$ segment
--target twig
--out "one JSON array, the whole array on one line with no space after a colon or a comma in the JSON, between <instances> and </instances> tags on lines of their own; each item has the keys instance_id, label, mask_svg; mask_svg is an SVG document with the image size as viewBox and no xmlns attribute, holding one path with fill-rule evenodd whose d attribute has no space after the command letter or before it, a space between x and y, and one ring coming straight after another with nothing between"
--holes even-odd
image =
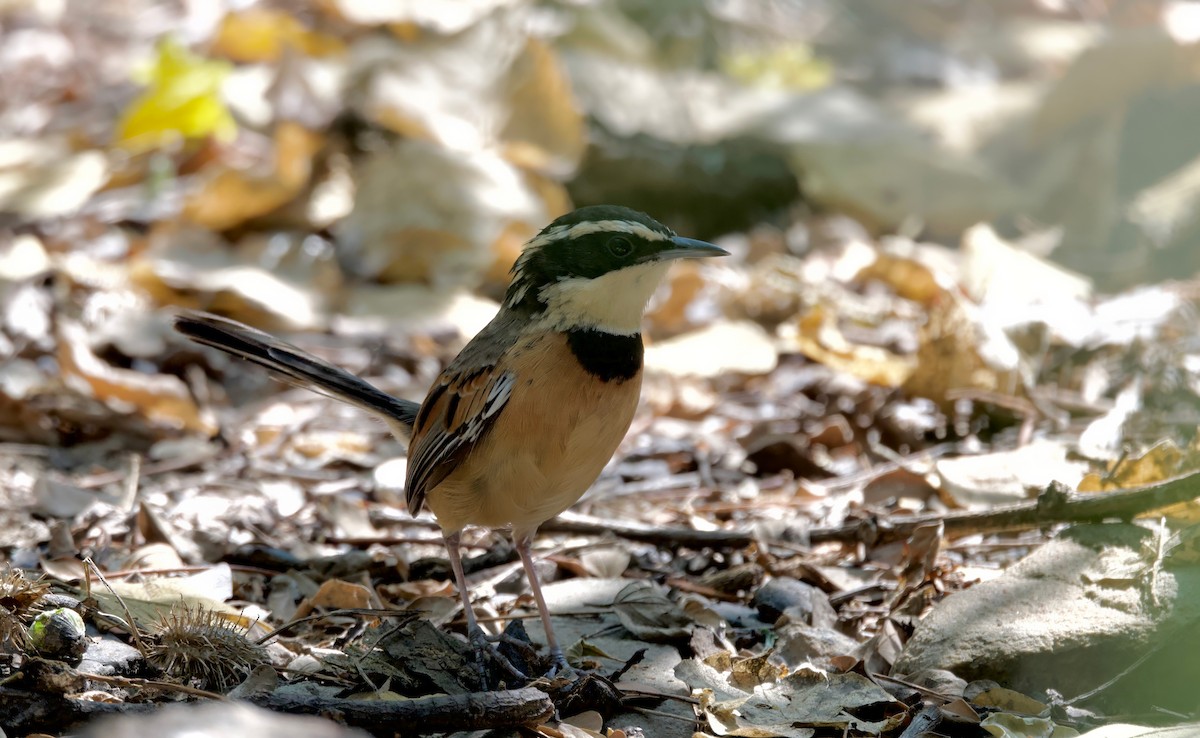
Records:
<instances>
[{"instance_id":1,"label":"twig","mask_svg":"<svg viewBox=\"0 0 1200 738\"><path fill-rule=\"evenodd\" d=\"M366 701L331 698L300 694L258 694L247 697L246 701L271 710L292 714L333 716L345 725L360 728L376 736L419 735L523 726L541 722L553 714L554 708L549 696L537 689L525 689L431 697L399 701ZM0 688L0 723L10 735L24 735L35 733L59 734L102 715L144 714L161 708L156 704L95 702L30 691Z\"/></svg>"},{"instance_id":2,"label":"twig","mask_svg":"<svg viewBox=\"0 0 1200 738\"><path fill-rule=\"evenodd\" d=\"M876 519L857 521L834 527L816 527L806 531L811 542L853 542L867 539L875 543L908 539L918 527L943 522L945 538L955 538L976 533L1009 531L1043 527L1055 524L1132 518L1151 511L1200 497L1200 471L1141 487L1105 493L1075 493L1059 483L1050 484L1036 500L999 507L983 512L963 511L937 515L919 515L894 519ZM679 546L740 548L751 545L755 535L747 529L702 531L675 527L657 527L633 521L607 519L567 512L541 526L546 531L599 535L607 532L626 539L666 546Z\"/></svg>"},{"instance_id":3,"label":"twig","mask_svg":"<svg viewBox=\"0 0 1200 738\"><path fill-rule=\"evenodd\" d=\"M1119 519L1126 520L1151 511L1200 497L1200 471L1146 486L1105 493L1076 493L1058 483L1051 483L1035 500L999 507L983 512L954 512L941 515L921 515L892 520L875 521L877 540L897 540L909 538L917 528L932 523L943 522L945 538L954 538L977 533L1008 531L1042 527L1055 524ZM815 528L809 531L810 540L814 542L857 540L870 527L865 520L831 528Z\"/></svg>"},{"instance_id":4,"label":"twig","mask_svg":"<svg viewBox=\"0 0 1200 738\"><path fill-rule=\"evenodd\" d=\"M131 476L152 476L174 471L181 471L188 468L199 465L215 456L216 452L203 452L164 460L153 464L149 464L140 470L140 475L133 475L130 470L117 470L93 474L74 481L73 485L83 489L91 489L127 480ZM139 466L142 459L138 458Z\"/></svg>"},{"instance_id":5,"label":"twig","mask_svg":"<svg viewBox=\"0 0 1200 738\"><path fill-rule=\"evenodd\" d=\"M624 705L623 707L643 714L653 716L680 721L695 725L698 719L695 716L689 717L652 709L631 705Z\"/></svg>"},{"instance_id":6,"label":"twig","mask_svg":"<svg viewBox=\"0 0 1200 738\"><path fill-rule=\"evenodd\" d=\"M291 620L256 640L256 645L261 645L292 630L296 626L308 622L335 617L344 617L348 616L378 618L399 618L407 620L413 620L419 618L419 613L411 611L363 608L343 608L335 610L311 615Z\"/></svg>"},{"instance_id":7,"label":"twig","mask_svg":"<svg viewBox=\"0 0 1200 738\"><path fill-rule=\"evenodd\" d=\"M322 715L336 714L344 724L366 730L374 735L391 737L398 732L407 735L469 731L535 724L548 718L555 712L550 696L537 689L527 687L522 689L437 696L398 701L370 701L324 698L298 693L252 695L247 700L259 706L289 714Z\"/></svg>"},{"instance_id":8,"label":"twig","mask_svg":"<svg viewBox=\"0 0 1200 738\"><path fill-rule=\"evenodd\" d=\"M89 574L94 574L116 600L123 610L128 626L128 631L138 651L145 657L148 651L141 638L140 630L127 605L123 599L112 587L90 557L86 557L83 562Z\"/></svg>"},{"instance_id":9,"label":"twig","mask_svg":"<svg viewBox=\"0 0 1200 738\"><path fill-rule=\"evenodd\" d=\"M639 698L643 697L666 700L672 700L693 705L699 705L701 701L696 698L684 695L676 695L645 689L620 687L622 694L629 697Z\"/></svg>"},{"instance_id":10,"label":"twig","mask_svg":"<svg viewBox=\"0 0 1200 738\"><path fill-rule=\"evenodd\" d=\"M609 532L626 539L655 544L703 547L746 547L755 540L749 531L726 530L702 531L684 528L666 528L636 522L602 518L570 512L566 512L541 526L541 530L547 531L597 535Z\"/></svg>"},{"instance_id":11,"label":"twig","mask_svg":"<svg viewBox=\"0 0 1200 738\"><path fill-rule=\"evenodd\" d=\"M127 687L135 687L144 688L149 687L176 692L218 701L228 701L228 698L224 695L180 684L156 680L87 673L83 675L87 680Z\"/></svg>"}]
</instances>

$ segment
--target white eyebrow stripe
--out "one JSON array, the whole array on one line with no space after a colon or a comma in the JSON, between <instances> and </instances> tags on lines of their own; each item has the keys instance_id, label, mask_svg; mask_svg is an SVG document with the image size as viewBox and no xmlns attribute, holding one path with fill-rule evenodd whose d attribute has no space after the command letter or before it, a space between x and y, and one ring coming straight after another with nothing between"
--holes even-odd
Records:
<instances>
[{"instance_id":1,"label":"white eyebrow stripe","mask_svg":"<svg viewBox=\"0 0 1200 738\"><path fill-rule=\"evenodd\" d=\"M621 220L605 220L601 221L587 221L580 223L553 227L526 243L525 250L536 249L553 242L580 237L600 232L627 233L649 241L670 241L672 235L658 231L638 222Z\"/></svg>"}]
</instances>

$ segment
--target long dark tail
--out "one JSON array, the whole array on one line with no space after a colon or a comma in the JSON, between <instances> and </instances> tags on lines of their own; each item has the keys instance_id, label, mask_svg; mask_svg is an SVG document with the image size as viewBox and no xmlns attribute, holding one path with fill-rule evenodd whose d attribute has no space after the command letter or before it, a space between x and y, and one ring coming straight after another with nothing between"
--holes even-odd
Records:
<instances>
[{"instance_id":1,"label":"long dark tail","mask_svg":"<svg viewBox=\"0 0 1200 738\"><path fill-rule=\"evenodd\" d=\"M233 320L197 311L182 311L174 316L174 329L192 340L249 360L272 371L277 379L318 392L356 406L380 417L396 430L406 436L411 433L419 407L418 403L393 397L347 371L268 334Z\"/></svg>"}]
</instances>

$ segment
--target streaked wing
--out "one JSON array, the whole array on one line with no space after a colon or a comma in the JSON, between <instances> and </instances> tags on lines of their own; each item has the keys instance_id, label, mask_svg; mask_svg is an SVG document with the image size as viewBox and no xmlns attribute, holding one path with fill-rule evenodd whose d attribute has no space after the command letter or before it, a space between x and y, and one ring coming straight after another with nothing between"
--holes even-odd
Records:
<instances>
[{"instance_id":1,"label":"streaked wing","mask_svg":"<svg viewBox=\"0 0 1200 738\"><path fill-rule=\"evenodd\" d=\"M486 434L509 399L514 383L514 375L492 364L469 371L444 374L428 395L418 414L410 446L406 488L406 498L410 514L417 515L428 492L444 480L477 442Z\"/></svg>"}]
</instances>

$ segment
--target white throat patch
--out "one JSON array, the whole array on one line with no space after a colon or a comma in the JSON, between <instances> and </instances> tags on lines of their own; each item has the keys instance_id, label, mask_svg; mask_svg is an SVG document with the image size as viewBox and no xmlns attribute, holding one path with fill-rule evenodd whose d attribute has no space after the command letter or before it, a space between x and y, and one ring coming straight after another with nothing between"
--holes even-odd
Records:
<instances>
[{"instance_id":1,"label":"white throat patch","mask_svg":"<svg viewBox=\"0 0 1200 738\"><path fill-rule=\"evenodd\" d=\"M548 322L547 329L564 330L574 328L589 328L620 335L633 335L640 332L644 312L649 300L672 263L668 260L635 265L607 273L597 278L570 278L542 288L539 296L547 306L544 319Z\"/></svg>"}]
</instances>

